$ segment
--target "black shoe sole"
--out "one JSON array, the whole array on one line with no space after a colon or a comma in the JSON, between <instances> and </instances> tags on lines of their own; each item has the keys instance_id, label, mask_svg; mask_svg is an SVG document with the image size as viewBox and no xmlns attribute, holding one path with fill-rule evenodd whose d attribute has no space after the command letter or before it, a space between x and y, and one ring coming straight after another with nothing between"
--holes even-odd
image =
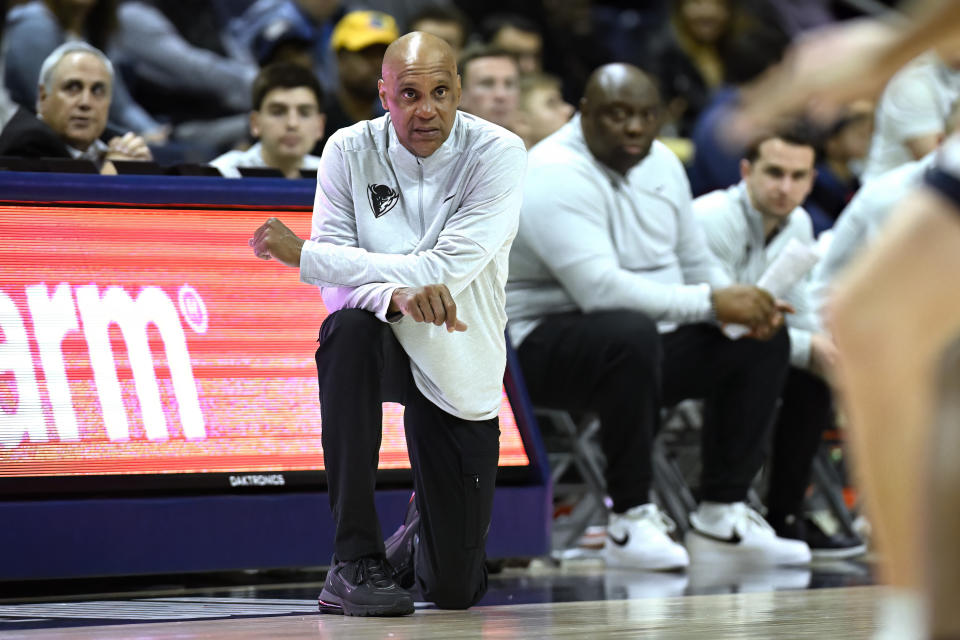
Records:
<instances>
[{"instance_id":1,"label":"black shoe sole","mask_svg":"<svg viewBox=\"0 0 960 640\"><path fill-rule=\"evenodd\" d=\"M408 602L399 601L388 605L361 605L345 603L336 596L324 590L318 600L319 613L326 614L367 617L395 617L409 615L415 612L412 600Z\"/></svg>"}]
</instances>

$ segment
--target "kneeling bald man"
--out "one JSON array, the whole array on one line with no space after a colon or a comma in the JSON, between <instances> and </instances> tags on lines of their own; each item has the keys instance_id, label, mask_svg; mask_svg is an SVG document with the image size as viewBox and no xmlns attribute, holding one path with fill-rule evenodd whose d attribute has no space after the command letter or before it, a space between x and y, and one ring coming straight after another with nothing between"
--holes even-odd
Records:
<instances>
[{"instance_id":1,"label":"kneeling bald man","mask_svg":"<svg viewBox=\"0 0 960 640\"><path fill-rule=\"evenodd\" d=\"M405 615L413 612L413 599L405 588L416 583L425 598L444 608L467 608L486 592L485 541L491 515L499 448L498 413L505 365L504 306L508 253L517 228L526 155L521 139L501 127L457 111L461 91L453 52L443 40L415 31L391 43L384 56L379 94L387 115L339 130L328 141L320 163L311 241L299 239L277 219L269 219L250 242L257 256L299 268L302 282L318 285L330 314L322 326L317 354L324 450L331 505L336 526L335 557L319 600L321 612L355 615ZM384 546L373 500L384 400L405 404L404 424L416 495L403 525Z\"/></svg>"}]
</instances>

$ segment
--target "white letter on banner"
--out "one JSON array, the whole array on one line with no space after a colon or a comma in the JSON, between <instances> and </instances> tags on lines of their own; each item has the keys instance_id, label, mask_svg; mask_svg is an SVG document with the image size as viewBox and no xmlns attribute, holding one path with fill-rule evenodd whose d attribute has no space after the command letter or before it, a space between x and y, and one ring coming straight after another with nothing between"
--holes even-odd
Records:
<instances>
[{"instance_id":1,"label":"white letter on banner","mask_svg":"<svg viewBox=\"0 0 960 640\"><path fill-rule=\"evenodd\" d=\"M0 445L15 447L22 441L24 435L28 433L31 440L37 442L47 442L48 436L41 404L39 391L26 331L22 317L13 300L4 292L0 290L0 331L5 339L0 345L0 371L12 371L16 382L17 402L16 406L10 414L0 408Z\"/></svg>"},{"instance_id":2,"label":"white letter on banner","mask_svg":"<svg viewBox=\"0 0 960 640\"><path fill-rule=\"evenodd\" d=\"M108 436L112 440L129 439L129 429L121 397L115 362L109 339L108 329L111 322L116 322L122 332L129 358L147 437L152 440L167 439L168 433L147 336L147 323L156 325L163 342L180 414L182 430L186 438L203 438L206 434L185 336L175 307L165 293L157 287L144 287L135 303L121 287L108 287L100 297L95 284L76 288L76 297L91 358Z\"/></svg>"},{"instance_id":3,"label":"white letter on banner","mask_svg":"<svg viewBox=\"0 0 960 640\"><path fill-rule=\"evenodd\" d=\"M62 343L67 333L79 328L69 283L62 283L57 286L53 296L49 296L46 284L29 286L25 289L49 397L53 411L54 421L60 441L76 441L80 439L77 421L73 406L73 401L66 374Z\"/></svg>"}]
</instances>

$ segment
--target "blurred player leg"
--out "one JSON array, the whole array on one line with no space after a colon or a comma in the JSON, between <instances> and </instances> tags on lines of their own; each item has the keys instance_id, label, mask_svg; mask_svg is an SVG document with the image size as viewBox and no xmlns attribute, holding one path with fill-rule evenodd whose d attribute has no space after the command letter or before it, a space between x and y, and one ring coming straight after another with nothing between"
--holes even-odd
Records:
<instances>
[{"instance_id":1,"label":"blurred player leg","mask_svg":"<svg viewBox=\"0 0 960 640\"><path fill-rule=\"evenodd\" d=\"M840 378L855 445L855 458L881 553L884 580L896 588L917 593L923 584L924 495L930 464L926 453L932 434L933 407L937 364L946 345L960 330L960 296L956 296L956 278L960 271L960 212L947 200L926 189L906 199L873 249L852 267L839 287L832 327L842 356ZM934 528L941 513L935 505L930 514Z\"/></svg>"}]
</instances>

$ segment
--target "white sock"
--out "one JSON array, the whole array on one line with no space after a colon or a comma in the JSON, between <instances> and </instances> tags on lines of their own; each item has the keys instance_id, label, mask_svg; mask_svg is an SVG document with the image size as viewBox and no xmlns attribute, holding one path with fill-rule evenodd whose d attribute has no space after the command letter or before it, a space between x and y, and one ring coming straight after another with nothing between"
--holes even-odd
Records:
<instances>
[{"instance_id":1,"label":"white sock","mask_svg":"<svg viewBox=\"0 0 960 640\"><path fill-rule=\"evenodd\" d=\"M698 506L697 513L698 517L706 524L715 524L729 517L730 509L733 503L724 503L704 501Z\"/></svg>"},{"instance_id":2,"label":"white sock","mask_svg":"<svg viewBox=\"0 0 960 640\"><path fill-rule=\"evenodd\" d=\"M885 593L878 602L878 608L876 616L877 626L874 636L874 640L919 640L928 637L925 602L921 595L915 591L904 589L896 589Z\"/></svg>"}]
</instances>

